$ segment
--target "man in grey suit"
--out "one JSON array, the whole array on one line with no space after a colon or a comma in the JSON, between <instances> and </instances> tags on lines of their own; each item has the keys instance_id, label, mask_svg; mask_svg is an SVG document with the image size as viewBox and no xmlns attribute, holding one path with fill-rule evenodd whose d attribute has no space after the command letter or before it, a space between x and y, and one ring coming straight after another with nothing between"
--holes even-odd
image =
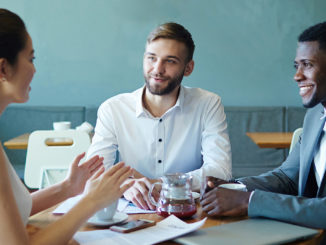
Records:
<instances>
[{"instance_id":1,"label":"man in grey suit","mask_svg":"<svg viewBox=\"0 0 326 245\"><path fill-rule=\"evenodd\" d=\"M294 63L296 71L294 78L299 87L299 93L302 98L303 105L309 109L304 119L303 132L299 141L281 166L271 171L256 177L245 177L237 180L247 186L248 192L244 192L215 187L226 181L210 177L208 185L211 189L205 193L201 202L204 210L211 216L224 216L247 215L251 217L264 217L283 221L314 228L326 229L326 177L324 177L326 161L326 128L325 123L326 109L326 22L311 26L299 36L296 57Z\"/></svg>"}]
</instances>

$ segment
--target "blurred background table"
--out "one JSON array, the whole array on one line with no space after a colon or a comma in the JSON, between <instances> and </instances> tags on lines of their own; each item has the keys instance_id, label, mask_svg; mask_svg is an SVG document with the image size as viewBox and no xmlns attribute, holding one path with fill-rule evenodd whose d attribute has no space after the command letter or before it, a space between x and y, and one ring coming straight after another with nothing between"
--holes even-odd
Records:
<instances>
[{"instance_id":1,"label":"blurred background table","mask_svg":"<svg viewBox=\"0 0 326 245\"><path fill-rule=\"evenodd\" d=\"M4 146L9 149L27 149L28 144L28 140L30 133L26 133L26 134L21 135L4 142Z\"/></svg>"},{"instance_id":2,"label":"blurred background table","mask_svg":"<svg viewBox=\"0 0 326 245\"><path fill-rule=\"evenodd\" d=\"M290 148L292 138L293 134L292 132L247 132L246 135L257 145L261 148Z\"/></svg>"},{"instance_id":3,"label":"blurred background table","mask_svg":"<svg viewBox=\"0 0 326 245\"><path fill-rule=\"evenodd\" d=\"M4 142L4 146L8 149L19 149L26 150L28 146L28 141L30 134L31 133L27 133L23 134L11 139ZM46 141L46 144L50 146L68 146L73 144L73 142L71 139L67 138L60 138L56 139L50 139ZM91 133L90 136L92 138L94 134L95 133Z\"/></svg>"},{"instance_id":4,"label":"blurred background table","mask_svg":"<svg viewBox=\"0 0 326 245\"><path fill-rule=\"evenodd\" d=\"M25 133L25 134L18 136L5 142L4 141L4 146L9 149L27 149L29 136L30 136L30 133ZM68 146L73 144L73 141L69 139L60 138L60 140L51 140L51 139L46 142L48 146Z\"/></svg>"}]
</instances>

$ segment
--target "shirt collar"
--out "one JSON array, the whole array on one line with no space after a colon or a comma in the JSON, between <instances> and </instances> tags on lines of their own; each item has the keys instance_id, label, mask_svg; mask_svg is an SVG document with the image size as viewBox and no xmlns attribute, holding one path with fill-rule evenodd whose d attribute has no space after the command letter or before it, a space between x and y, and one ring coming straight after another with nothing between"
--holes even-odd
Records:
<instances>
[{"instance_id":1,"label":"shirt collar","mask_svg":"<svg viewBox=\"0 0 326 245\"><path fill-rule=\"evenodd\" d=\"M323 131L326 131L326 119L325 121L326 115L326 109L324 106L323 108L324 110L320 113L322 113L322 117L321 115L320 120L324 120L324 124Z\"/></svg>"},{"instance_id":2,"label":"shirt collar","mask_svg":"<svg viewBox=\"0 0 326 245\"><path fill-rule=\"evenodd\" d=\"M143 103L142 99L144 92L145 88L146 90L146 85L143 86L143 87L135 91L136 97L137 97L136 112L136 117L141 117L139 116L147 115L149 112L143 107ZM185 89L181 84L180 88L179 95L175 105L166 112L168 112L175 108L180 108L181 112L182 112L184 101L185 93Z\"/></svg>"},{"instance_id":3,"label":"shirt collar","mask_svg":"<svg viewBox=\"0 0 326 245\"><path fill-rule=\"evenodd\" d=\"M185 89L181 84L178 98L174 107L176 108L180 108L180 109L182 113L184 102L185 93Z\"/></svg>"},{"instance_id":4,"label":"shirt collar","mask_svg":"<svg viewBox=\"0 0 326 245\"><path fill-rule=\"evenodd\" d=\"M136 108L136 117L139 117L146 114L145 109L143 106L143 104L142 99L145 88L145 84L143 87L139 89L135 92L136 94L137 101Z\"/></svg>"},{"instance_id":5,"label":"shirt collar","mask_svg":"<svg viewBox=\"0 0 326 245\"><path fill-rule=\"evenodd\" d=\"M326 108L324 107L323 109L325 110L321 113L323 114L320 119L323 120L325 117L326 119Z\"/></svg>"}]
</instances>

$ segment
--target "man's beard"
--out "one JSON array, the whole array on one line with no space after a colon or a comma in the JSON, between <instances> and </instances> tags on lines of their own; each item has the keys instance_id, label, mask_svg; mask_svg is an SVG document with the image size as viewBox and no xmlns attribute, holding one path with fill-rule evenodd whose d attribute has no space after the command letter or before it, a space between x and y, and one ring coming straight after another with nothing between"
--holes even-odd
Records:
<instances>
[{"instance_id":1,"label":"man's beard","mask_svg":"<svg viewBox=\"0 0 326 245\"><path fill-rule=\"evenodd\" d=\"M150 84L149 80L151 79L146 76L147 75L144 75L146 86L150 93L156 95L166 95L170 93L177 87L181 84L183 77L184 72L183 70L180 74L169 81L167 86L163 88L160 87L159 84L151 85Z\"/></svg>"},{"instance_id":2,"label":"man's beard","mask_svg":"<svg viewBox=\"0 0 326 245\"><path fill-rule=\"evenodd\" d=\"M321 102L318 98L317 94L315 94L317 93L313 94L312 98L307 103L303 103L303 106L306 108L311 108L320 103Z\"/></svg>"}]
</instances>

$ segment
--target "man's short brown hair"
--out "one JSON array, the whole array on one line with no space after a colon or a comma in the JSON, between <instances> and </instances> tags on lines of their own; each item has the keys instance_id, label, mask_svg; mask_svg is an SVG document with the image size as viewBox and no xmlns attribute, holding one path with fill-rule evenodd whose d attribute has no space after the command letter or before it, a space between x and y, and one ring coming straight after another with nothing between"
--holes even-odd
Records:
<instances>
[{"instance_id":1,"label":"man's short brown hair","mask_svg":"<svg viewBox=\"0 0 326 245\"><path fill-rule=\"evenodd\" d=\"M181 25L173 22L169 22L161 25L160 25L151 32L147 38L147 43L150 43L160 38L172 39L181 42L185 44L188 50L187 62L188 62L193 59L193 55L195 47L195 45L193 41L192 36L187 29L186 29Z\"/></svg>"}]
</instances>

